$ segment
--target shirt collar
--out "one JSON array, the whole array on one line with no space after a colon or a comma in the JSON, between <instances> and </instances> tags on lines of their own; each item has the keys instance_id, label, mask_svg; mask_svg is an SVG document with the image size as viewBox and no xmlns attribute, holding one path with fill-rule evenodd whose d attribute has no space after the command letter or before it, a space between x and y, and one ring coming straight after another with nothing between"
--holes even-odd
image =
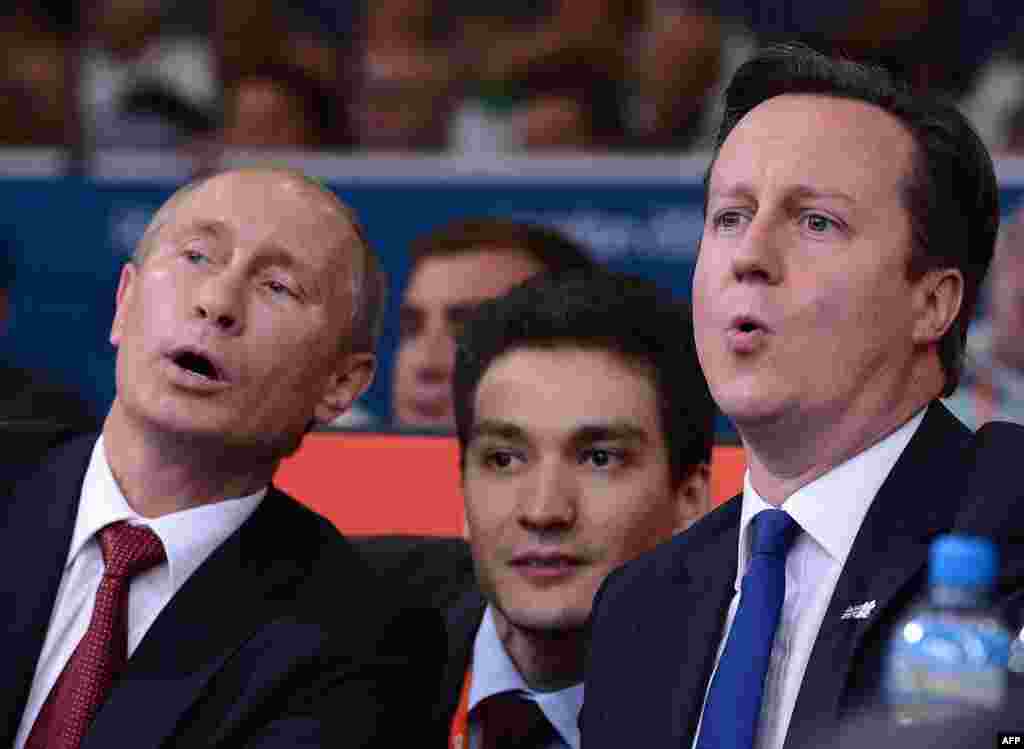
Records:
<instances>
[{"instance_id":1,"label":"shirt collar","mask_svg":"<svg viewBox=\"0 0 1024 749\"><path fill-rule=\"evenodd\" d=\"M480 702L493 695L509 691L525 692L529 699L536 701L544 714L571 749L579 749L580 739L578 720L583 701L583 683L552 692L542 692L531 689L526 683L500 641L493 618L492 607L488 605L473 644L472 678L469 697L469 709L471 713Z\"/></svg>"},{"instance_id":2,"label":"shirt collar","mask_svg":"<svg viewBox=\"0 0 1024 749\"><path fill-rule=\"evenodd\" d=\"M102 435L94 446L83 484L75 527L66 565L70 566L89 540L108 524L123 520L150 527L162 542L167 558L172 590L177 590L220 544L224 542L255 510L267 493L266 488L248 496L208 504L155 518L144 518L131 508L116 481L107 461Z\"/></svg>"},{"instance_id":3,"label":"shirt collar","mask_svg":"<svg viewBox=\"0 0 1024 749\"><path fill-rule=\"evenodd\" d=\"M862 522L876 494L923 420L926 408L922 410L893 433L799 489L787 498L781 506L796 521L800 528L816 542L841 566L845 563ZM763 500L751 484L749 468L745 474L741 517L736 590L738 590L749 559L751 521L759 511L774 508Z\"/></svg>"}]
</instances>

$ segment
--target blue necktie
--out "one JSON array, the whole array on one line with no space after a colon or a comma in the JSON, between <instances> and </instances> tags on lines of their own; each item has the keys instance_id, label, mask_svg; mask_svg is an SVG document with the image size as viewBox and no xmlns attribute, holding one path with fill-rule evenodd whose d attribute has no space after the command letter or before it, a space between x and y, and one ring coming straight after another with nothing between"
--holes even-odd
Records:
<instances>
[{"instance_id":1,"label":"blue necktie","mask_svg":"<svg viewBox=\"0 0 1024 749\"><path fill-rule=\"evenodd\" d=\"M800 528L788 514L780 510L763 510L752 519L752 552L747 571L742 580L740 602L705 704L697 749L749 749L753 747L761 710L763 691L774 638L785 594L785 557Z\"/></svg>"}]
</instances>

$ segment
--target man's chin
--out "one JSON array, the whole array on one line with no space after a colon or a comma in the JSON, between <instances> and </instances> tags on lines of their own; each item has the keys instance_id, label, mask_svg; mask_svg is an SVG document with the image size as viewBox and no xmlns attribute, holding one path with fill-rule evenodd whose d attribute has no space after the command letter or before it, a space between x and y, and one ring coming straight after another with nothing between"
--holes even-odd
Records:
<instances>
[{"instance_id":1,"label":"man's chin","mask_svg":"<svg viewBox=\"0 0 1024 749\"><path fill-rule=\"evenodd\" d=\"M227 420L195 418L185 414L155 414L145 421L153 434L164 440L188 445L192 448L207 455L246 455L257 461L279 460L295 452L301 443L302 433L291 436L281 433L259 435L239 430L236 425Z\"/></svg>"},{"instance_id":2,"label":"man's chin","mask_svg":"<svg viewBox=\"0 0 1024 749\"><path fill-rule=\"evenodd\" d=\"M521 631L535 637L548 638L554 640L578 636L585 628L590 612L583 612L572 609L546 610L532 609L514 609L504 611L505 616L511 624Z\"/></svg>"}]
</instances>

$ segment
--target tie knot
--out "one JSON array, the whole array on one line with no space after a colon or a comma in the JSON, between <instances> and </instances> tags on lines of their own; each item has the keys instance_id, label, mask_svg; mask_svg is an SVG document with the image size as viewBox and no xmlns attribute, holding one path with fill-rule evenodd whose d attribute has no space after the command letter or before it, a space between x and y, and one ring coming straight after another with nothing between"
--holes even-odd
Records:
<instances>
[{"instance_id":1,"label":"tie knot","mask_svg":"<svg viewBox=\"0 0 1024 749\"><path fill-rule=\"evenodd\" d=\"M150 528L143 526L133 526L124 521L119 521L105 527L98 533L105 565L105 575L112 577L131 577L143 572L165 560L165 550L159 538Z\"/></svg>"},{"instance_id":2,"label":"tie knot","mask_svg":"<svg viewBox=\"0 0 1024 749\"><path fill-rule=\"evenodd\" d=\"M528 699L524 692L510 691L493 695L482 701L476 710L483 727L483 745L486 749L525 746L533 747L545 745L552 735L554 730L535 701Z\"/></svg>"},{"instance_id":3,"label":"tie knot","mask_svg":"<svg viewBox=\"0 0 1024 749\"><path fill-rule=\"evenodd\" d=\"M788 513L777 509L760 511L753 519L753 554L764 554L780 556L785 556L796 537L799 530L799 526Z\"/></svg>"}]
</instances>

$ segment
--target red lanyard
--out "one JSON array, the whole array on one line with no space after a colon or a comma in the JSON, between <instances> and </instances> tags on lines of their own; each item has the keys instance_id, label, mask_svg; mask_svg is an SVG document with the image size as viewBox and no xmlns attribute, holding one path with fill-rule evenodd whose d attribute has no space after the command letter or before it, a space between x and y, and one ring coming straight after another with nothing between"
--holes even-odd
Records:
<instances>
[{"instance_id":1,"label":"red lanyard","mask_svg":"<svg viewBox=\"0 0 1024 749\"><path fill-rule=\"evenodd\" d=\"M472 675L471 666L467 668L458 705L451 724L449 745L449 749L469 749L468 734L469 695Z\"/></svg>"}]
</instances>

